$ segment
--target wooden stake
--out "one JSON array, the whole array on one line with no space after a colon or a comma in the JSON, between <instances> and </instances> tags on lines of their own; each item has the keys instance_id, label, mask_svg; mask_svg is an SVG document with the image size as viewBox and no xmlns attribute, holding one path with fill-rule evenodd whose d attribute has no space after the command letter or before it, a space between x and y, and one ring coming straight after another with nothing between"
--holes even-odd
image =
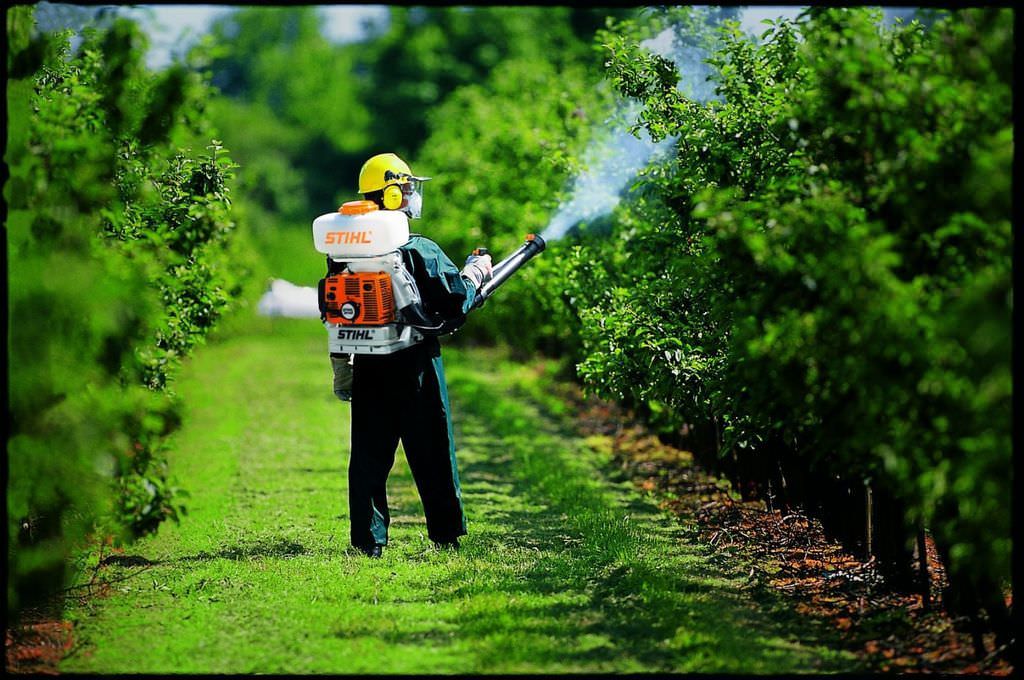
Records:
<instances>
[{"instance_id":1,"label":"wooden stake","mask_svg":"<svg viewBox=\"0 0 1024 680\"><path fill-rule=\"evenodd\" d=\"M923 524L919 524L917 534L918 565L922 599L922 606L925 611L930 610L930 580L928 568L928 564L926 540L925 532Z\"/></svg>"},{"instance_id":2,"label":"wooden stake","mask_svg":"<svg viewBox=\"0 0 1024 680\"><path fill-rule=\"evenodd\" d=\"M865 483L866 495L866 540L867 558L871 559L873 555L873 502L872 491L870 483Z\"/></svg>"}]
</instances>

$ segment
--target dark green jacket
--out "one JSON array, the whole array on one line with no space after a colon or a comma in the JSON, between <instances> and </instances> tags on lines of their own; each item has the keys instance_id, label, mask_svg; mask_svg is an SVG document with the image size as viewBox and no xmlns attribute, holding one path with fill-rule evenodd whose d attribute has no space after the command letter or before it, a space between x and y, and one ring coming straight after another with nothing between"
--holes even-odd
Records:
<instances>
[{"instance_id":1,"label":"dark green jacket","mask_svg":"<svg viewBox=\"0 0 1024 680\"><path fill-rule=\"evenodd\" d=\"M467 313L472 305L476 292L476 287L472 282L462 277L461 271L435 242L421 235L414 234L407 243L400 247L405 265L415 279L426 313L436 322L455 319Z\"/></svg>"}]
</instances>

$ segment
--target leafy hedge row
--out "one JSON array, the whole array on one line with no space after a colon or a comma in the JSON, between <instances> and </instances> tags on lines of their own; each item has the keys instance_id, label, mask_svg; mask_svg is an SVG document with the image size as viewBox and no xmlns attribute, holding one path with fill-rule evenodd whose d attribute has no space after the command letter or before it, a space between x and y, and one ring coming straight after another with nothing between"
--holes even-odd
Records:
<instances>
[{"instance_id":1,"label":"leafy hedge row","mask_svg":"<svg viewBox=\"0 0 1024 680\"><path fill-rule=\"evenodd\" d=\"M176 66L156 75L142 65L146 41L133 22L120 20L103 30L87 30L76 51L69 47L70 32L42 35L34 30L32 8L21 6L8 10L8 180L4 188L9 271L9 294L8 584L9 612L30 605L60 588L72 559L89 535L128 537L154 531L163 520L179 518L182 494L168 477L161 442L180 423L179 408L167 386L177 364L206 334L239 290L241 253L232 253L229 181L233 165L216 141L198 155L185 148L210 134L202 109L208 90L200 78Z\"/></svg>"},{"instance_id":2,"label":"leafy hedge row","mask_svg":"<svg viewBox=\"0 0 1024 680\"><path fill-rule=\"evenodd\" d=\"M920 23L883 27L880 12L863 9L809 9L798 21L773 24L756 44L731 25L711 60L721 101L698 105L679 92L673 64L640 48L627 27L605 33L611 78L619 90L644 104L642 124L655 137L674 136L676 153L649 169L618 216L612 238L576 250L568 292L583 323L581 375L605 394L646 406L674 428L684 421L704 431L736 478L849 524L835 534L864 543L863 516L854 513L869 487L892 513L875 521L891 534L890 571L904 574L918 526L930 529L949 569L949 606L1008 632L1008 615L1002 598L1010 573L1011 340L1012 10L959 10L927 27Z\"/></svg>"}]
</instances>

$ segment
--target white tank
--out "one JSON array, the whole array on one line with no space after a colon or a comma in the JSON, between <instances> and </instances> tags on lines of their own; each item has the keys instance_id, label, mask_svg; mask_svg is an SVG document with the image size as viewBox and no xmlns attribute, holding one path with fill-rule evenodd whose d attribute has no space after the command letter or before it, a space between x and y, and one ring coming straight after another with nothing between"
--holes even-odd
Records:
<instances>
[{"instance_id":1,"label":"white tank","mask_svg":"<svg viewBox=\"0 0 1024 680\"><path fill-rule=\"evenodd\" d=\"M404 212L388 210L373 210L360 214L345 214L339 211L325 214L315 219L312 224L314 245L317 251L336 259L380 256L393 251L408 242L410 233L409 229L408 218Z\"/></svg>"}]
</instances>

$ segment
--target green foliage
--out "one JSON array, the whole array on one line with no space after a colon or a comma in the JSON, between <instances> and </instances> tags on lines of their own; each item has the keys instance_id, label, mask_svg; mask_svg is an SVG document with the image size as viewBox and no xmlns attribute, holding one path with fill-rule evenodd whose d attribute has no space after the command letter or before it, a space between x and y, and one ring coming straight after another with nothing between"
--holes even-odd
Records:
<instances>
[{"instance_id":1,"label":"green foliage","mask_svg":"<svg viewBox=\"0 0 1024 680\"><path fill-rule=\"evenodd\" d=\"M249 187L259 187L263 178L279 173L286 175L302 174L308 201L322 212L336 208L339 189L356 184L354 178L365 158L369 117L366 101L371 100L355 72L358 45L333 45L323 36L320 17L313 6L297 7L243 7L214 22L209 37L189 55L193 68L210 72L212 84L244 111L255 109L255 121L241 116L222 103L215 107L223 117L217 123L225 143L232 149L246 147L253 150L243 162L243 172L253 173L245 182ZM283 133L276 139L268 139L265 133L271 124L292 129ZM256 163L250 171L246 160Z\"/></svg>"},{"instance_id":2,"label":"green foliage","mask_svg":"<svg viewBox=\"0 0 1024 680\"><path fill-rule=\"evenodd\" d=\"M250 103L215 97L208 104L209 115L225 143L229 140L233 159L238 163L236 187L239 199L286 218L304 217L310 203L304 175L297 163L296 152L305 142L305 135L301 129L282 120L266 105L258 102ZM253 226L259 235L258 227Z\"/></svg>"},{"instance_id":3,"label":"green foliage","mask_svg":"<svg viewBox=\"0 0 1024 680\"><path fill-rule=\"evenodd\" d=\"M367 102L372 115L371 138L388 150L415 158L420 145L438 128L429 122L454 91L463 86L482 84L505 61L526 60L542 70L592 60L589 43L593 31L610 11L562 7L519 7L392 7L387 31L361 50L358 67L366 72ZM541 94L537 91L521 90L520 94ZM528 102L519 100L519 107L529 108ZM458 125L458 121L450 120L447 125Z\"/></svg>"},{"instance_id":4,"label":"green foliage","mask_svg":"<svg viewBox=\"0 0 1024 680\"><path fill-rule=\"evenodd\" d=\"M6 158L11 173L4 189L10 284L10 417L8 510L10 538L8 593L11 612L53 592L63 581L66 557L92 533L117 533L125 538L155 531L162 520L179 518L182 495L168 478L161 440L179 424L178 406L165 391L176 364L205 336L239 288L240 269L228 240L232 229L228 182L233 166L216 141L199 156L177 146L174 140L204 133L200 102L209 94L201 78L178 67L151 75L141 63L146 40L134 23L119 19L107 30L86 30L74 55L68 45L69 34L32 36L32 24L14 12L12 50L43 42L50 47L36 69L8 82L9 135Z\"/></svg>"},{"instance_id":5,"label":"green foliage","mask_svg":"<svg viewBox=\"0 0 1024 680\"><path fill-rule=\"evenodd\" d=\"M814 9L795 22L773 23L757 43L745 38L734 23L721 32L721 47L711 56L722 101L700 105L678 92L672 65L640 49L634 39L608 35L610 78L621 91L645 104L641 122L654 137L675 136L676 155L647 170L633 201L621 210L612 242L578 252L571 291L578 307L586 353L580 373L606 394L642 403L653 399L676 410L682 420L719 424L723 454L751 459L766 455L768 441L781 441L810 469L850 479L873 480L909 504L908 522L925 521L948 556L951 576L995 617L1009 569L1010 437L1010 186L1012 147L1012 13L1006 10L956 11L927 30L917 22L880 28L880 14L870 10Z\"/></svg>"},{"instance_id":6,"label":"green foliage","mask_svg":"<svg viewBox=\"0 0 1024 680\"><path fill-rule=\"evenodd\" d=\"M209 39L207 59L203 65L212 73L212 84L228 97L264 103L284 121L321 134L341 150L357 147L363 142L361 133L366 124L367 115L353 88L352 51L332 46L322 34L321 21L314 7L241 8L214 22Z\"/></svg>"}]
</instances>

